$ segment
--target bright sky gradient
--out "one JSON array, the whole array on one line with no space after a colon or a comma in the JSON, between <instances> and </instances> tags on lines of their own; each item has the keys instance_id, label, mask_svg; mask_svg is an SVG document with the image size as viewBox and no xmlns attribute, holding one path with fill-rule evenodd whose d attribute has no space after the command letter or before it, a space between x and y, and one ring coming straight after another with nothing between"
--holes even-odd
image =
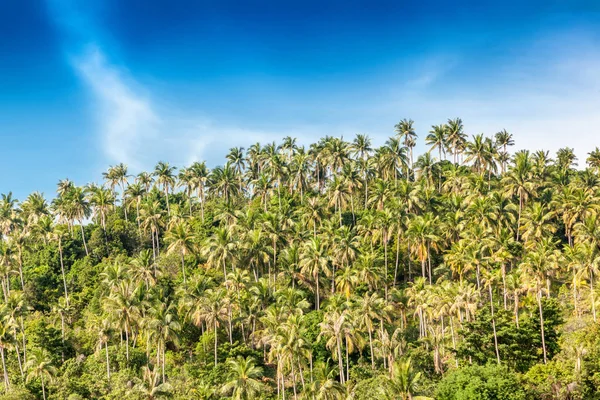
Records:
<instances>
[{"instance_id":1,"label":"bright sky gradient","mask_svg":"<svg viewBox=\"0 0 600 400\"><path fill-rule=\"evenodd\" d=\"M414 118L421 144L431 125L444 122L447 118L462 117L468 134L496 132L504 128L513 133L519 148L556 150L563 146L575 147L582 166L587 153L600 142L600 1L433 1L280 1L24 0L0 1L0 192L12 191L20 198L37 189L52 198L57 180L68 177L79 184L98 180L108 165L125 161L133 173L152 168L159 159L181 166L199 158L218 165L231 146L278 140L290 134L305 144L327 134L352 139L357 132L369 134L378 145L393 133L393 125L403 118Z\"/></svg>"}]
</instances>

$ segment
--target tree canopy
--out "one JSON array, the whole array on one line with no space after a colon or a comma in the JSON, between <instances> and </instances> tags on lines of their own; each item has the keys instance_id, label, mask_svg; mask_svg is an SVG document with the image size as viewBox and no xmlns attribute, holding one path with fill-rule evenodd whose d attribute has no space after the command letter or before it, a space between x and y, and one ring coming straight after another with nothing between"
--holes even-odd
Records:
<instances>
[{"instance_id":1,"label":"tree canopy","mask_svg":"<svg viewBox=\"0 0 600 400\"><path fill-rule=\"evenodd\" d=\"M600 262L600 149L591 149L585 165L578 167L573 148L560 149L554 157L545 151L510 151L515 142L508 131L467 136L461 119L456 118L432 127L425 135L426 152L417 155L419 136L411 119L400 120L389 139L377 147L367 135L359 134L351 141L327 136L303 147L296 138L231 149L223 165L211 168L201 161L179 168L161 160L152 170L133 175L124 163L109 167L101 182L80 186L68 179L61 180L51 200L36 192L19 202L10 192L0 197L0 359L1 363L0 398L60 399L163 399L287 399L599 399L600 371L596 276Z\"/></svg>"}]
</instances>

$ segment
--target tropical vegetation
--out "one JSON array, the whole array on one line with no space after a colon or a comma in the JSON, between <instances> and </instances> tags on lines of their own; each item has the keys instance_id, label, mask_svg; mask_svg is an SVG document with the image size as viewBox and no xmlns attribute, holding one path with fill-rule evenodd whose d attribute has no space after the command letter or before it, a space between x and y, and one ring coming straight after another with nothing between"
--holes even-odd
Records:
<instances>
[{"instance_id":1,"label":"tropical vegetation","mask_svg":"<svg viewBox=\"0 0 600 400\"><path fill-rule=\"evenodd\" d=\"M544 150L511 152L514 142L510 132L468 137L459 118L432 127L424 139L426 149L420 154L413 120L402 120L386 142L377 147L367 135L359 134L351 141L328 136L305 147L289 136L281 142L231 148L223 165L210 168L202 161L180 168L159 161L154 169L133 174L124 163L109 167L100 182L80 186L65 178L48 198L35 191L20 202L9 192L0 198L0 324L1 398L85 399L373 399L600 399L600 340L598 318L600 247L600 149L596 148L579 167L573 149L562 148L553 156Z\"/></svg>"}]
</instances>

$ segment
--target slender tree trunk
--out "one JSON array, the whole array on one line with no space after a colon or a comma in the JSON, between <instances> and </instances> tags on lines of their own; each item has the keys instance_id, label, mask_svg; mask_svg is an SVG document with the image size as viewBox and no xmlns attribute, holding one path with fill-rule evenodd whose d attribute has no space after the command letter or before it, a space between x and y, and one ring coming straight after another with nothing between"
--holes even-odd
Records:
<instances>
[{"instance_id":1,"label":"slender tree trunk","mask_svg":"<svg viewBox=\"0 0 600 400\"><path fill-rule=\"evenodd\" d=\"M22 263L23 265L21 251L19 250L18 260L19 264L19 271L20 279L22 286L22 290L25 291L24 284L23 272Z\"/></svg>"},{"instance_id":2,"label":"slender tree trunk","mask_svg":"<svg viewBox=\"0 0 600 400\"><path fill-rule=\"evenodd\" d=\"M521 191L519 191L519 207L518 212L517 227L516 240L519 241L520 235L520 223L522 210L523 204L523 197Z\"/></svg>"},{"instance_id":3,"label":"slender tree trunk","mask_svg":"<svg viewBox=\"0 0 600 400\"><path fill-rule=\"evenodd\" d=\"M518 294L515 293L515 297L514 308L515 319L516 327L519 328L519 298Z\"/></svg>"},{"instance_id":4,"label":"slender tree trunk","mask_svg":"<svg viewBox=\"0 0 600 400\"><path fill-rule=\"evenodd\" d=\"M316 309L319 310L320 308L320 296L319 279L319 275L317 272L316 279Z\"/></svg>"},{"instance_id":5,"label":"slender tree trunk","mask_svg":"<svg viewBox=\"0 0 600 400\"><path fill-rule=\"evenodd\" d=\"M84 246L86 252L86 256L89 256L89 253L85 237L85 234L83 226L82 220L80 220L80 226L82 238Z\"/></svg>"},{"instance_id":6,"label":"slender tree trunk","mask_svg":"<svg viewBox=\"0 0 600 400\"><path fill-rule=\"evenodd\" d=\"M346 352L345 357L346 355L346 381L350 380L349 379L349 350L348 339L346 336L345 340L346 344Z\"/></svg>"},{"instance_id":7,"label":"slender tree trunk","mask_svg":"<svg viewBox=\"0 0 600 400\"><path fill-rule=\"evenodd\" d=\"M542 295L541 290L539 290L538 293L537 297L539 310L540 320L540 327L542 344L543 352L543 356L544 364L547 364L547 355L545 341L544 321L541 301Z\"/></svg>"},{"instance_id":8,"label":"slender tree trunk","mask_svg":"<svg viewBox=\"0 0 600 400\"><path fill-rule=\"evenodd\" d=\"M388 242L387 233L387 229L383 229L383 233L382 237L384 246L384 263L385 269L384 267L385 272L384 281L384 293L386 300L388 297L388 282L387 284L388 278L388 245L387 240Z\"/></svg>"},{"instance_id":9,"label":"slender tree trunk","mask_svg":"<svg viewBox=\"0 0 600 400\"><path fill-rule=\"evenodd\" d=\"M345 379L345 377L343 363L343 358L341 348L341 340L338 336L336 339L337 350L338 356L338 363L340 378L340 383L344 385Z\"/></svg>"},{"instance_id":10,"label":"slender tree trunk","mask_svg":"<svg viewBox=\"0 0 600 400\"><path fill-rule=\"evenodd\" d=\"M59 239L59 255L61 268L61 272L63 281L65 297L66 303L68 307L69 305L69 299L66 280L64 265L63 258L63 253L61 241Z\"/></svg>"},{"instance_id":11,"label":"slender tree trunk","mask_svg":"<svg viewBox=\"0 0 600 400\"><path fill-rule=\"evenodd\" d=\"M369 341L370 351L370 355L371 359L372 369L375 369L375 358L373 344L372 330L370 326L368 326Z\"/></svg>"},{"instance_id":12,"label":"slender tree trunk","mask_svg":"<svg viewBox=\"0 0 600 400\"><path fill-rule=\"evenodd\" d=\"M0 347L0 353L2 361L3 371L4 380L5 392L8 393L9 387L10 385L8 376L8 372L6 366L4 351L4 347Z\"/></svg>"},{"instance_id":13,"label":"slender tree trunk","mask_svg":"<svg viewBox=\"0 0 600 400\"><path fill-rule=\"evenodd\" d=\"M165 375L165 360L166 356L165 353L166 343L162 343L162 347L161 345L162 351L162 360L161 364L162 376L162 383L164 384L166 380Z\"/></svg>"},{"instance_id":14,"label":"slender tree trunk","mask_svg":"<svg viewBox=\"0 0 600 400\"><path fill-rule=\"evenodd\" d=\"M215 368L217 365L217 357L218 339L217 322L215 319L214 326L214 332L215 336L214 345L214 360Z\"/></svg>"},{"instance_id":15,"label":"slender tree trunk","mask_svg":"<svg viewBox=\"0 0 600 400\"><path fill-rule=\"evenodd\" d=\"M109 381L110 379L110 365L108 347L108 339L105 344L105 349L106 363L107 377Z\"/></svg>"},{"instance_id":16,"label":"slender tree trunk","mask_svg":"<svg viewBox=\"0 0 600 400\"><path fill-rule=\"evenodd\" d=\"M39 378L41 378L41 383L43 395L43 400L47 400L46 399L45 384L43 375Z\"/></svg>"},{"instance_id":17,"label":"slender tree trunk","mask_svg":"<svg viewBox=\"0 0 600 400\"><path fill-rule=\"evenodd\" d=\"M182 267L183 277L184 285L186 282L186 276L185 267L184 252L182 248L181 255L181 259Z\"/></svg>"},{"instance_id":18,"label":"slender tree trunk","mask_svg":"<svg viewBox=\"0 0 600 400\"><path fill-rule=\"evenodd\" d=\"M399 265L400 253L400 230L399 228L397 233L396 240L396 258L395 262L394 281L394 287L396 287L397 283L397 277Z\"/></svg>"},{"instance_id":19,"label":"slender tree trunk","mask_svg":"<svg viewBox=\"0 0 600 400\"><path fill-rule=\"evenodd\" d=\"M500 358L498 346L498 342L496 328L494 313L493 299L493 295L492 286L488 285L489 290L490 302L491 311L492 323L494 338L494 342L496 355L497 359L497 363L500 364Z\"/></svg>"},{"instance_id":20,"label":"slender tree trunk","mask_svg":"<svg viewBox=\"0 0 600 400\"><path fill-rule=\"evenodd\" d=\"M19 319L20 319L21 332L22 336L23 350L23 362L25 365L26 361L26 354L27 356L26 349L26 338L24 326L24 320L22 314Z\"/></svg>"},{"instance_id":21,"label":"slender tree trunk","mask_svg":"<svg viewBox=\"0 0 600 400\"><path fill-rule=\"evenodd\" d=\"M292 383L294 396L294 399L297 399L296 379L296 377L293 359L291 361Z\"/></svg>"},{"instance_id":22,"label":"slender tree trunk","mask_svg":"<svg viewBox=\"0 0 600 400\"><path fill-rule=\"evenodd\" d=\"M21 377L23 380L25 376L24 375L23 365L20 354L19 347L17 343L15 343L15 352L17 356Z\"/></svg>"},{"instance_id":23,"label":"slender tree trunk","mask_svg":"<svg viewBox=\"0 0 600 400\"><path fill-rule=\"evenodd\" d=\"M127 327L125 328L126 344L126 359L128 363L129 361L129 333Z\"/></svg>"},{"instance_id":24,"label":"slender tree trunk","mask_svg":"<svg viewBox=\"0 0 600 400\"><path fill-rule=\"evenodd\" d=\"M506 278L506 268L505 264L502 264L501 268L503 284L503 300L504 310L507 310L507 297Z\"/></svg>"},{"instance_id":25,"label":"slender tree trunk","mask_svg":"<svg viewBox=\"0 0 600 400\"><path fill-rule=\"evenodd\" d=\"M595 300L594 291L594 273L592 269L590 267L590 286L591 306L594 323L597 319L596 316Z\"/></svg>"}]
</instances>

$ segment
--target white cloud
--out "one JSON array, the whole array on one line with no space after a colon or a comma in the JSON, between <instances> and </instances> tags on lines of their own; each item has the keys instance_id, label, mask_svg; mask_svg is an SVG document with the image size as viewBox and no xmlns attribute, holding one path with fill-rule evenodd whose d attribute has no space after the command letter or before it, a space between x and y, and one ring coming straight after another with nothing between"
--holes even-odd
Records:
<instances>
[{"instance_id":1,"label":"white cloud","mask_svg":"<svg viewBox=\"0 0 600 400\"><path fill-rule=\"evenodd\" d=\"M247 145L257 141L263 142L281 137L280 134L244 129L218 124L208 118L195 117L193 118L181 117L154 102L150 94L130 76L125 69L110 64L106 57L97 46L90 46L82 56L73 58L73 66L90 90L93 98L92 108L102 149L110 162L124 162L135 170L150 169L159 160L164 160L180 165L207 158L214 164L222 161L225 152L230 146ZM212 151L213 147L219 148L218 154Z\"/></svg>"}]
</instances>

